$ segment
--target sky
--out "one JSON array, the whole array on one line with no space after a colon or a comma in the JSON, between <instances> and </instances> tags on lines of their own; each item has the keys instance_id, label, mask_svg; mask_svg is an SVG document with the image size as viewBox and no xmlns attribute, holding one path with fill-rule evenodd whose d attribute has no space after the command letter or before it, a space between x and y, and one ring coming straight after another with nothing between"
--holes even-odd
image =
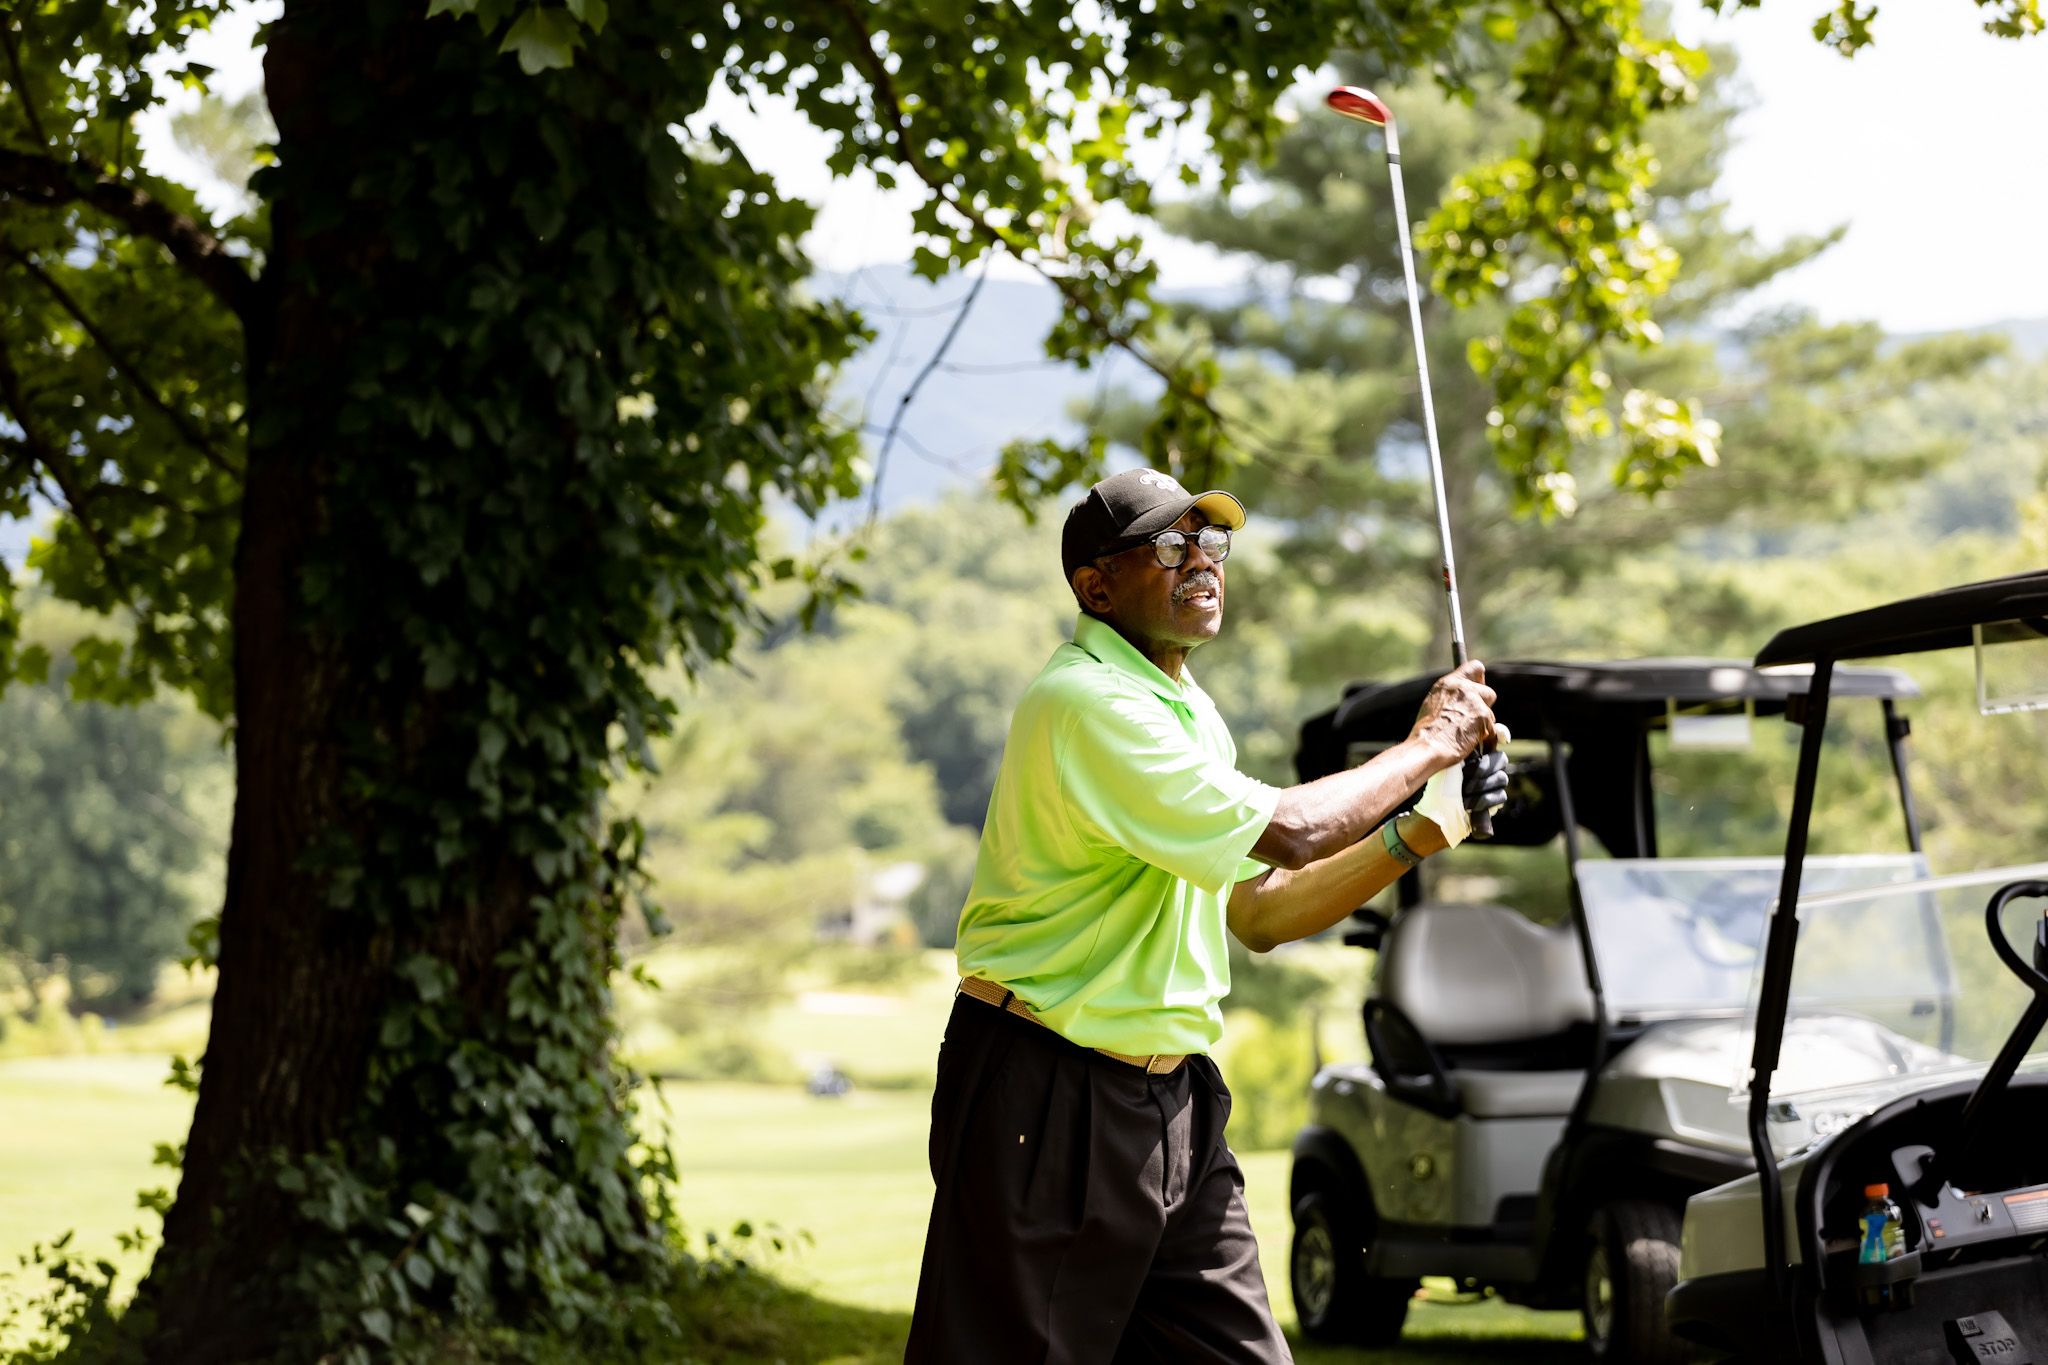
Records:
<instances>
[{"instance_id":1,"label":"sky","mask_svg":"<svg viewBox=\"0 0 2048 1365\"><path fill-rule=\"evenodd\" d=\"M1807 304L1828 321L1874 318L1893 331L1928 331L2048 315L2048 264L2038 253L2048 219L2048 175L2041 174L2040 138L2048 127L2048 36L2014 42L1985 35L1971 0L1889 0L1878 14L1875 45L1847 60L1813 40L1809 25L1833 0L1766 0L1761 9L1716 18L1681 0L1673 16L1683 37L1734 45L1754 104L1740 119L1723 182L1734 222L1772 240L1847 224L1844 242L1775 285L1768 302ZM834 183L822 168L825 141L785 105L749 110L723 91L704 116L719 120L783 189L820 205L809 248L821 269L842 270L909 257L911 191L882 192L865 176ZM221 25L193 54L220 67L216 88L231 95L256 83L260 71L248 46L255 22L244 12ZM1234 279L1236 268L1226 257L1157 235L1150 242L1168 288ZM158 113L147 121L141 138L152 168L190 179ZM1411 142L1427 129L1403 129Z\"/></svg>"},{"instance_id":2,"label":"sky","mask_svg":"<svg viewBox=\"0 0 2048 1365\"><path fill-rule=\"evenodd\" d=\"M1834 250L1790 276L1782 295L1810 304L1831 322L1870 316L1896 331L1926 331L2048 315L2048 263L2037 251L2048 225L2048 177L2042 174L2041 138L2048 129L2048 34L2017 42L1984 35L1969 0L1893 0L1880 6L1874 45L1848 60L1812 40L1808 27L1830 0L1768 0L1763 9L1724 19L1695 16L1679 26L1683 37L1733 43L1755 103L1742 117L1722 184L1734 220L1770 240L1847 223L1848 235Z\"/></svg>"}]
</instances>

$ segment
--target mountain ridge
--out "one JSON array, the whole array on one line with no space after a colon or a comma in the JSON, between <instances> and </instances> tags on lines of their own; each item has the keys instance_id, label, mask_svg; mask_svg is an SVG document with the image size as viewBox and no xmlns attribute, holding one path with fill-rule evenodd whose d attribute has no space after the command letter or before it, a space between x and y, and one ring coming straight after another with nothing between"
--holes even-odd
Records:
<instances>
[{"instance_id":1,"label":"mountain ridge","mask_svg":"<svg viewBox=\"0 0 2048 1365\"><path fill-rule=\"evenodd\" d=\"M1082 428L1071 412L1120 387L1150 394L1158 390L1158 380L1130 357L1113 352L1091 371L1045 358L1041 342L1058 314L1058 295L1048 283L991 276L984 284L940 366L927 377L902 419L897 442L881 472L881 510L890 512L981 480L995 467L1001 448L1011 440L1077 436ZM819 292L855 307L877 335L843 370L833 389L834 410L863 425L871 454L878 452L903 396L936 352L974 284L955 274L934 283L917 277L904 265L876 264L812 277ZM2048 357L2048 317L2006 319L1956 331L2004 333L2024 360ZM1164 299L1222 304L1243 299L1245 285L1165 292ZM1928 331L1896 334L1900 342L1947 333ZM860 501L864 512L873 490Z\"/></svg>"}]
</instances>

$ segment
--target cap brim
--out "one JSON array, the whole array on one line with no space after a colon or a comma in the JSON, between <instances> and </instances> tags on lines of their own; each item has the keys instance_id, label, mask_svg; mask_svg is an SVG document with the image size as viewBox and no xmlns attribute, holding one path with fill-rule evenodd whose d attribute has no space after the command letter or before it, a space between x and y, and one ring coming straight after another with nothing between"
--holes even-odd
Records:
<instances>
[{"instance_id":1,"label":"cap brim","mask_svg":"<svg viewBox=\"0 0 2048 1365\"><path fill-rule=\"evenodd\" d=\"M1233 494L1220 490L1211 490L1200 495L1194 500L1194 509L1202 512L1210 524L1223 526L1233 531L1242 528L1248 516L1242 504Z\"/></svg>"},{"instance_id":2,"label":"cap brim","mask_svg":"<svg viewBox=\"0 0 2048 1365\"><path fill-rule=\"evenodd\" d=\"M1180 502L1169 502L1151 509L1134 520L1125 530L1123 539L1127 541L1141 540L1173 526L1191 510L1199 510L1210 524L1222 526L1234 531L1245 524L1246 514L1242 505L1234 495L1222 490L1210 490Z\"/></svg>"}]
</instances>

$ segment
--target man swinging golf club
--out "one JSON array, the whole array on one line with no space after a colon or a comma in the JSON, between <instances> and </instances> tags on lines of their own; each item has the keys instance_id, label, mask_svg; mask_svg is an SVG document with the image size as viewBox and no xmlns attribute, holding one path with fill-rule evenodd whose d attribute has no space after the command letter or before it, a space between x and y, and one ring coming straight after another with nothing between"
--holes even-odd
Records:
<instances>
[{"instance_id":1,"label":"man swinging golf club","mask_svg":"<svg viewBox=\"0 0 2048 1365\"><path fill-rule=\"evenodd\" d=\"M1025 692L1013 717L959 931L960 990L941 1046L930 1141L935 1193L906 1360L916 1365L1279 1362L1291 1359L1268 1305L1236 1160L1222 1137L1231 1099L1209 1053L1219 1040L1229 976L1226 930L1256 952L1324 930L1469 827L1466 811L1498 805L1506 789L1504 753L1465 763L1487 741L1504 741L1479 662L1466 663L1431 688L1408 739L1357 768L1281 790L1236 771L1234 744L1214 705L1185 667L1191 651L1217 635L1224 614L1226 557L1245 510L1229 492L1188 493L1169 475L1141 469L1102 480L1067 515L1062 564L1081 611L1075 630ZM1425 788L1414 812L1394 814L1416 788Z\"/></svg>"}]
</instances>

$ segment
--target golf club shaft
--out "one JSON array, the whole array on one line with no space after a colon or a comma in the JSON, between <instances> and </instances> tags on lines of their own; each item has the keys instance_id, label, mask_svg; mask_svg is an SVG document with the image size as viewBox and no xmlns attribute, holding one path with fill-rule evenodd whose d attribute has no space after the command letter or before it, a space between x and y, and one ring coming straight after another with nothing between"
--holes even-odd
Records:
<instances>
[{"instance_id":1,"label":"golf club shaft","mask_svg":"<svg viewBox=\"0 0 2048 1365\"><path fill-rule=\"evenodd\" d=\"M1410 232L1395 124L1390 120L1385 126L1392 193L1397 223L1399 251L1403 270L1417 366L1440 545L1442 578L1449 608L1454 667L1461 667L1468 659L1457 578L1442 459L1434 411L1418 289L1410 243Z\"/></svg>"},{"instance_id":2,"label":"golf club shaft","mask_svg":"<svg viewBox=\"0 0 2048 1365\"><path fill-rule=\"evenodd\" d=\"M1390 118L1384 123L1392 194L1397 222L1399 253L1403 271L1416 361L1441 553L1442 579L1449 609L1454 668L1464 666L1468 657L1456 572L1452 533L1430 380L1420 304L1420 293L1416 279L1395 121ZM1483 806L1470 812L1472 837L1483 840L1492 837L1491 813ZM1489 739L1484 747L1490 751L1494 743Z\"/></svg>"}]
</instances>

